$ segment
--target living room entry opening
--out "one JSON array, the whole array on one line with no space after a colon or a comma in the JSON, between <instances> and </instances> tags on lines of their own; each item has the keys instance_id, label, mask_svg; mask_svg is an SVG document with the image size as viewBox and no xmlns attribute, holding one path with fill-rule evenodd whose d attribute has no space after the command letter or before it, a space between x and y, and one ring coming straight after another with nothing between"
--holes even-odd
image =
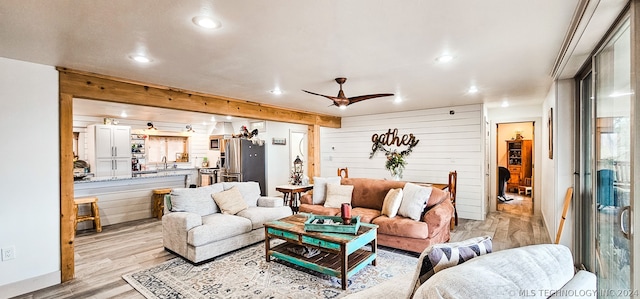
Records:
<instances>
[{"instance_id":1,"label":"living room entry opening","mask_svg":"<svg viewBox=\"0 0 640 299\"><path fill-rule=\"evenodd\" d=\"M497 124L497 187L496 210L521 215L533 215L534 181L534 134L535 122L516 122L512 123L501 123Z\"/></svg>"}]
</instances>

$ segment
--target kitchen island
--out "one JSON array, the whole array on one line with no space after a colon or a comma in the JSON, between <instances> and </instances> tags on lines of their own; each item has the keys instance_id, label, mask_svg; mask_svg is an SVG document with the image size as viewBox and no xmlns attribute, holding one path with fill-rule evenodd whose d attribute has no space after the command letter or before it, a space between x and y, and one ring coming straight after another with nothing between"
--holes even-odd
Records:
<instances>
[{"instance_id":1,"label":"kitchen island","mask_svg":"<svg viewBox=\"0 0 640 299\"><path fill-rule=\"evenodd\" d=\"M134 173L133 177L123 178L95 177L87 178L74 182L74 197L97 197L102 226L143 219L152 218L152 190L167 188L183 188L196 183L197 179L197 171L194 167L186 169L172 169ZM92 227L92 222L80 222L77 230L88 229ZM80 214L89 214L89 206L79 206Z\"/></svg>"}]
</instances>

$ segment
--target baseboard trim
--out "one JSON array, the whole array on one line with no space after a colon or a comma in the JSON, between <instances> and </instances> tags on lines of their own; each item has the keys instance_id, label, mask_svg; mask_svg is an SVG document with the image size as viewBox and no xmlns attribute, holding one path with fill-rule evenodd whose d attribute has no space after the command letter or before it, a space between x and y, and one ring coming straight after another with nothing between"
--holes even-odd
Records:
<instances>
[{"instance_id":1,"label":"baseboard trim","mask_svg":"<svg viewBox=\"0 0 640 299\"><path fill-rule=\"evenodd\" d=\"M20 281L0 286L0 298L3 299L17 296L21 295L55 285L60 284L61 282L61 271L56 271L50 273Z\"/></svg>"}]
</instances>

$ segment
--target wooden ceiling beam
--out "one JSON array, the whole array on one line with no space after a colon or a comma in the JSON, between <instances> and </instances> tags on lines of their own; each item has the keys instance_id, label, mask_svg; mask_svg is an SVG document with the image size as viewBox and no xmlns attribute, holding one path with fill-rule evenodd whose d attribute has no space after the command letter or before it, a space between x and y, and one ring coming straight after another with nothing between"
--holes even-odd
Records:
<instances>
[{"instance_id":1,"label":"wooden ceiling beam","mask_svg":"<svg viewBox=\"0 0 640 299\"><path fill-rule=\"evenodd\" d=\"M60 84L60 93L71 94L76 98L80 98L154 107L224 115L307 125L315 125L334 128L340 128L342 118L338 117L284 108L231 98L189 91L163 86L150 84L124 79L58 67Z\"/></svg>"}]
</instances>

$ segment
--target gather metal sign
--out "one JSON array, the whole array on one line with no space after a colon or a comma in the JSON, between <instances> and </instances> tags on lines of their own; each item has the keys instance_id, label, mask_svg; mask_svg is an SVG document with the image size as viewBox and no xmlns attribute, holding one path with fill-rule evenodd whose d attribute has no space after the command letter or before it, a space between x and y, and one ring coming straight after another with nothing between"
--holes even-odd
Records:
<instances>
[{"instance_id":1,"label":"gather metal sign","mask_svg":"<svg viewBox=\"0 0 640 299\"><path fill-rule=\"evenodd\" d=\"M399 136L398 129L388 129L387 133L379 134L373 134L371 139L373 143L372 150L375 152L381 145L385 145L390 146L395 144L396 146L407 145L411 148L417 145L419 141L415 137L412 133Z\"/></svg>"}]
</instances>

